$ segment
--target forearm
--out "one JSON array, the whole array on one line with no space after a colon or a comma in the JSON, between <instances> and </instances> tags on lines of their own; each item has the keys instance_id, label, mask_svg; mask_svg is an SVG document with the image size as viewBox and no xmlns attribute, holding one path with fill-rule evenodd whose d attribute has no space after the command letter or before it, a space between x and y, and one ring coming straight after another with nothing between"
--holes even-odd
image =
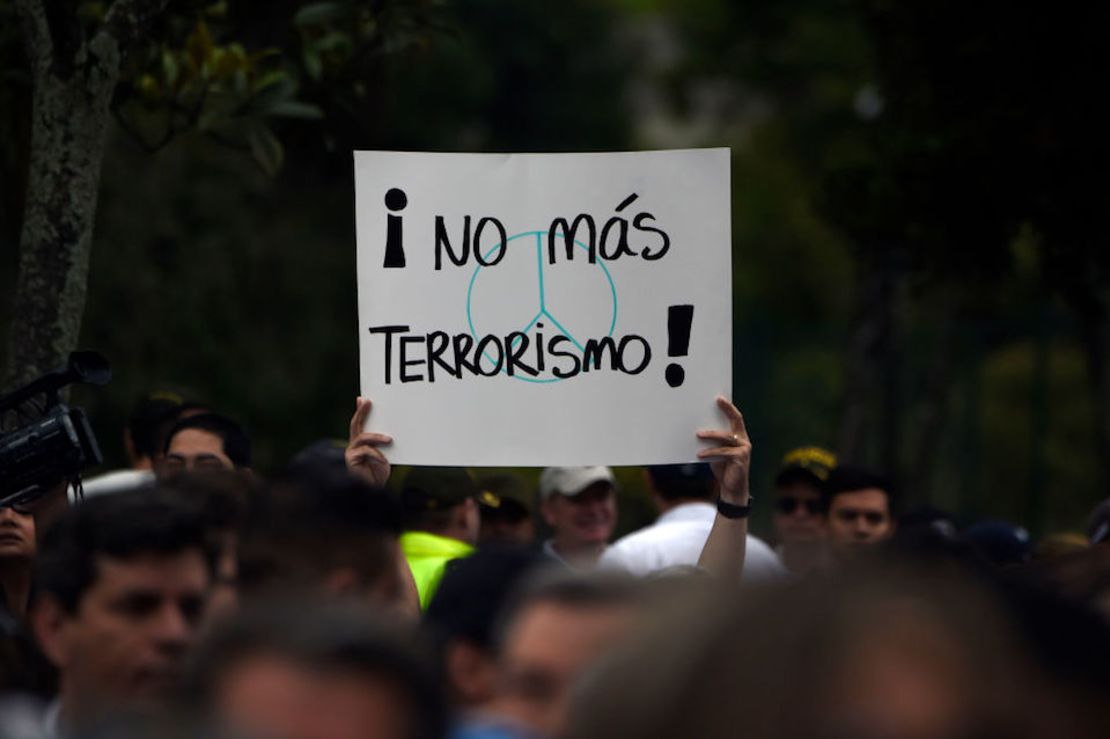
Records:
<instances>
[{"instance_id":1,"label":"forearm","mask_svg":"<svg viewBox=\"0 0 1110 739\"><path fill-rule=\"evenodd\" d=\"M705 545L699 558L698 565L709 572L733 582L737 582L742 572L745 558L748 527L748 517L730 518L718 511ZM722 493L721 501L736 506L749 506L750 497L746 489L740 492Z\"/></svg>"}]
</instances>

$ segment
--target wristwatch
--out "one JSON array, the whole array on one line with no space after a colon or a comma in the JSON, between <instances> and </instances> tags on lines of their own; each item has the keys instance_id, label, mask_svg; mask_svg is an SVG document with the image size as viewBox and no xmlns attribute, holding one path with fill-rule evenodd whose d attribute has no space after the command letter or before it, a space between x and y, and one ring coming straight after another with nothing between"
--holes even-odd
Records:
<instances>
[{"instance_id":1,"label":"wristwatch","mask_svg":"<svg viewBox=\"0 0 1110 739\"><path fill-rule=\"evenodd\" d=\"M733 504L725 501L719 498L717 502L717 510L720 515L730 519L741 519L746 518L750 515L752 505L754 501L754 496L749 496L747 504L742 506Z\"/></svg>"}]
</instances>

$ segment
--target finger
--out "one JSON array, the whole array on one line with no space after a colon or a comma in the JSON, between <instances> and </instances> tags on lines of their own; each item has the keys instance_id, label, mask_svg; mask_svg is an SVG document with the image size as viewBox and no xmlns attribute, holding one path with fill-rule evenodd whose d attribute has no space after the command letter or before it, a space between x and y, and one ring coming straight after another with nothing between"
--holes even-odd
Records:
<instances>
[{"instance_id":1,"label":"finger","mask_svg":"<svg viewBox=\"0 0 1110 739\"><path fill-rule=\"evenodd\" d=\"M352 439L348 446L352 448L356 447L386 445L391 444L393 440L391 436L383 433L373 432L364 432Z\"/></svg>"},{"instance_id":2,"label":"finger","mask_svg":"<svg viewBox=\"0 0 1110 739\"><path fill-rule=\"evenodd\" d=\"M356 410L350 422L349 437L352 440L364 431L366 424L373 403L367 398L357 397L356 400Z\"/></svg>"},{"instance_id":3,"label":"finger","mask_svg":"<svg viewBox=\"0 0 1110 739\"><path fill-rule=\"evenodd\" d=\"M740 436L729 431L715 429L710 430L701 430L697 432L697 438L710 441L717 441L736 446L742 443Z\"/></svg>"},{"instance_id":4,"label":"finger","mask_svg":"<svg viewBox=\"0 0 1110 739\"><path fill-rule=\"evenodd\" d=\"M389 463L383 452L378 448L374 446L356 446L348 448L345 454L345 458L352 463L371 463L375 461L383 463Z\"/></svg>"},{"instance_id":5,"label":"finger","mask_svg":"<svg viewBox=\"0 0 1110 739\"><path fill-rule=\"evenodd\" d=\"M742 413L728 399L723 396L718 396L716 400L718 406L725 414L729 420L732 431L743 438L747 438L748 434Z\"/></svg>"},{"instance_id":6,"label":"finger","mask_svg":"<svg viewBox=\"0 0 1110 739\"><path fill-rule=\"evenodd\" d=\"M716 458L739 458L741 447L735 446L725 446L723 447L716 447L700 450L696 453L699 459Z\"/></svg>"}]
</instances>

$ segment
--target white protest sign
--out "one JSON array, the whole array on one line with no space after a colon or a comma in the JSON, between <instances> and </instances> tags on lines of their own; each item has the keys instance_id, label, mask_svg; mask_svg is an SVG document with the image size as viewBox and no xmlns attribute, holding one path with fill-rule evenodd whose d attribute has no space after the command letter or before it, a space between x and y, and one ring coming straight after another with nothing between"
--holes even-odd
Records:
<instances>
[{"instance_id":1,"label":"white protest sign","mask_svg":"<svg viewBox=\"0 0 1110 739\"><path fill-rule=\"evenodd\" d=\"M375 402L368 427L395 437L386 454L398 464L487 466L624 465L690 462L704 445L695 438L696 429L728 427L713 398L731 393L731 274L729 150L723 149L597 154L445 154L389 152L355 152L361 392Z\"/></svg>"}]
</instances>

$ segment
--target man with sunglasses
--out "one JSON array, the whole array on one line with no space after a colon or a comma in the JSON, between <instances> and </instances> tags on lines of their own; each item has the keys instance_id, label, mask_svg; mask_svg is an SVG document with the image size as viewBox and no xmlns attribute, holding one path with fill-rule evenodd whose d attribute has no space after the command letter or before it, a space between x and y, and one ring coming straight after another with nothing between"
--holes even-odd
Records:
<instances>
[{"instance_id":1,"label":"man with sunglasses","mask_svg":"<svg viewBox=\"0 0 1110 739\"><path fill-rule=\"evenodd\" d=\"M839 559L849 559L891 538L895 530L893 486L888 479L861 468L841 465L830 472L824 486L823 502L825 509L828 534L833 553Z\"/></svg>"},{"instance_id":2,"label":"man with sunglasses","mask_svg":"<svg viewBox=\"0 0 1110 739\"><path fill-rule=\"evenodd\" d=\"M787 569L796 574L803 574L827 566L828 559L826 527L822 504L822 487L836 463L836 458L831 452L819 447L810 446L793 449L784 456L780 469L774 481L773 522L780 558Z\"/></svg>"}]
</instances>

